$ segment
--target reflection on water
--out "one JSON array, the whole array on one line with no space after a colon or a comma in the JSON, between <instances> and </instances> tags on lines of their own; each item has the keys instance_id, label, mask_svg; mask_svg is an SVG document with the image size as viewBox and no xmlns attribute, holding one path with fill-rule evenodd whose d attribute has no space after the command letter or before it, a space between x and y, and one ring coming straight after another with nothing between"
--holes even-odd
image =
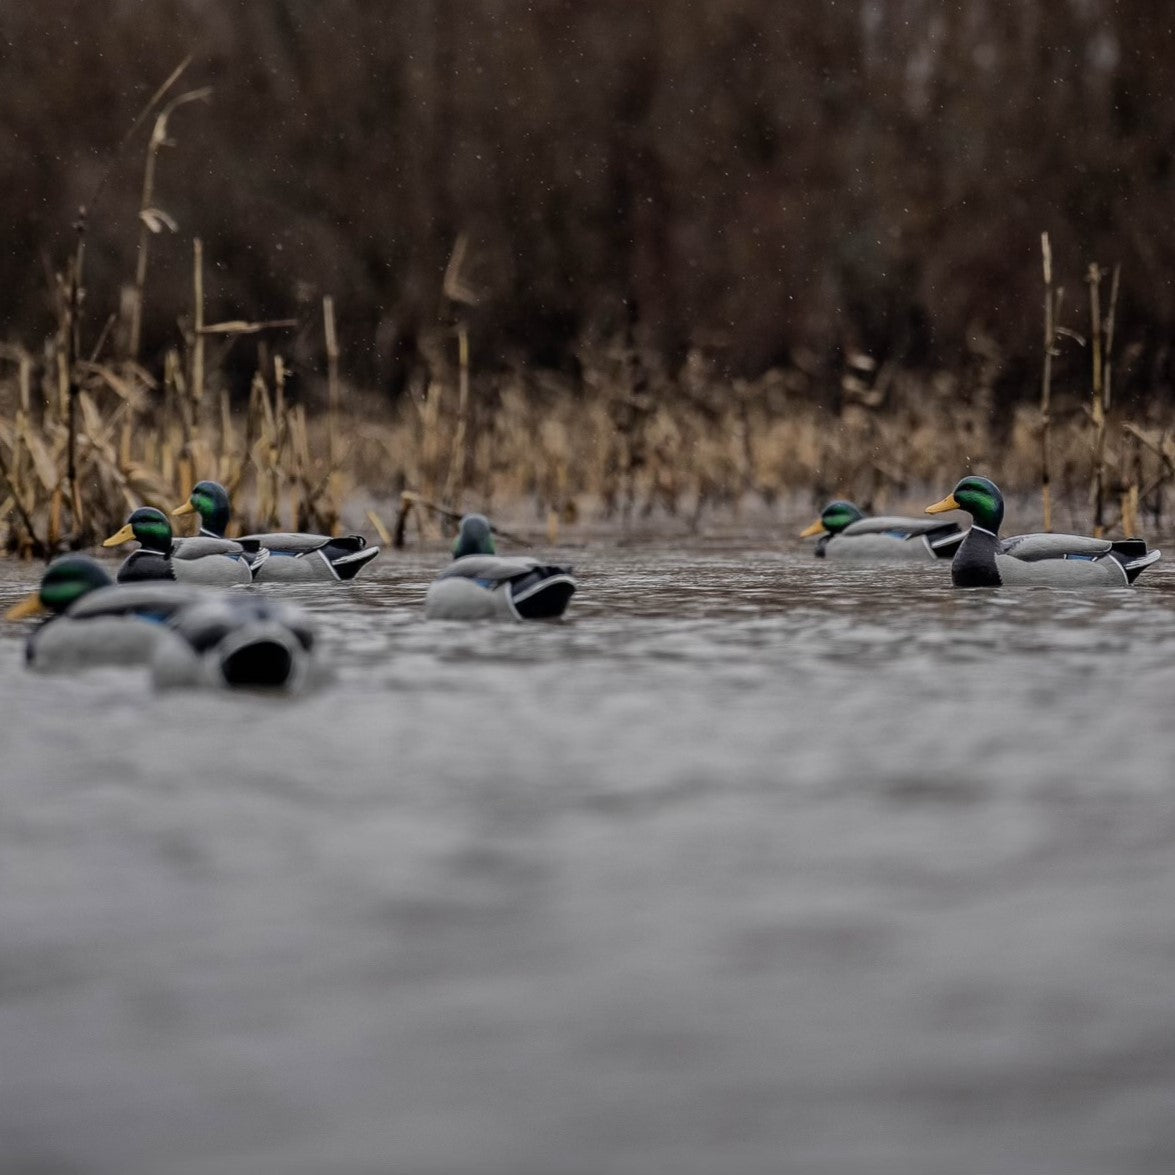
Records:
<instances>
[{"instance_id":1,"label":"reflection on water","mask_svg":"<svg viewBox=\"0 0 1175 1175\"><path fill-rule=\"evenodd\" d=\"M5 710L0 837L0 1171L178 1175L201 1173L810 1173L1167 1172L1175 1159L1175 787L1175 723L1175 570L1150 570L1144 587L1085 597L1050 591L952 592L943 567L866 571L752 548L573 553L581 587L564 626L424 624L419 609L435 557L383 558L370 579L339 595L284 591L318 613L342 672L333 689L294 702L210 694L153 695L134 671L47 680L23 672L18 634L0 633L0 700ZM0 604L19 595L30 569L0 568Z\"/></svg>"}]
</instances>

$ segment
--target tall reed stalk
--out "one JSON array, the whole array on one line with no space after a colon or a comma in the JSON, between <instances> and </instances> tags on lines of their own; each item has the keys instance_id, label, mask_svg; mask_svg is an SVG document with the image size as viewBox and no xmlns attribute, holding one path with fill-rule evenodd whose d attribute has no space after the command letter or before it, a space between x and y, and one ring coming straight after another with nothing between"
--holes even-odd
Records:
<instances>
[{"instance_id":1,"label":"tall reed stalk","mask_svg":"<svg viewBox=\"0 0 1175 1175\"><path fill-rule=\"evenodd\" d=\"M470 361L468 328L462 319L457 325L456 330L458 346L458 399L456 421L451 445L449 466L442 497L445 502L460 504L465 491L467 460L467 437L470 400Z\"/></svg>"},{"instance_id":2,"label":"tall reed stalk","mask_svg":"<svg viewBox=\"0 0 1175 1175\"><path fill-rule=\"evenodd\" d=\"M456 240L447 265L442 284L443 298L455 320L454 333L457 341L458 359L458 398L456 418L450 447L449 462L442 493L443 500L452 503L464 496L469 465L467 450L468 421L470 409L470 346L467 314L480 300L478 294L466 280L463 272L468 248L468 234L460 233Z\"/></svg>"},{"instance_id":3,"label":"tall reed stalk","mask_svg":"<svg viewBox=\"0 0 1175 1175\"><path fill-rule=\"evenodd\" d=\"M66 472L68 497L72 512L72 523L78 543L82 541L85 530L85 518L77 475L77 426L78 398L80 393L79 366L81 327L82 278L85 250L86 211L83 206L75 223L76 241L75 250L69 270L61 330L67 402L67 465ZM59 510L53 513L55 519L60 517Z\"/></svg>"},{"instance_id":4,"label":"tall reed stalk","mask_svg":"<svg viewBox=\"0 0 1175 1175\"><path fill-rule=\"evenodd\" d=\"M323 297L324 340L327 363L328 387L328 461L332 473L338 466L338 416L340 396L339 383L339 349L336 328L333 296L328 295Z\"/></svg>"},{"instance_id":5,"label":"tall reed stalk","mask_svg":"<svg viewBox=\"0 0 1175 1175\"><path fill-rule=\"evenodd\" d=\"M193 321L190 353L191 363L189 383L198 418L202 416L205 387L205 320L202 240L198 237L193 240Z\"/></svg>"},{"instance_id":6,"label":"tall reed stalk","mask_svg":"<svg viewBox=\"0 0 1175 1175\"><path fill-rule=\"evenodd\" d=\"M1120 267L1115 265L1112 271L1108 311L1103 319L1101 304L1101 284L1106 275L1095 261L1088 266L1087 281L1089 285L1091 332L1092 396L1091 418L1094 428L1093 451L1093 474L1091 490L1094 535L1101 538L1105 532L1106 433L1112 386L1112 357L1117 299L1119 290Z\"/></svg>"},{"instance_id":7,"label":"tall reed stalk","mask_svg":"<svg viewBox=\"0 0 1175 1175\"><path fill-rule=\"evenodd\" d=\"M131 360L137 360L140 350L144 299L151 235L160 233L165 227L174 233L177 229L176 223L166 212L155 206L155 176L158 156L162 148L175 145L168 135L168 122L175 110L190 102L208 100L212 92L209 86L178 95L160 111L155 120L146 155L139 213L139 239L136 260L127 348Z\"/></svg>"},{"instance_id":8,"label":"tall reed stalk","mask_svg":"<svg viewBox=\"0 0 1175 1175\"><path fill-rule=\"evenodd\" d=\"M1092 392L1091 419L1093 424L1091 501L1093 513L1093 529L1095 537L1101 537L1104 533L1105 442L1107 409L1102 352L1101 282L1104 276L1100 267L1096 262L1089 264L1086 278L1089 289L1089 300L1091 333L1090 338L1092 373Z\"/></svg>"},{"instance_id":9,"label":"tall reed stalk","mask_svg":"<svg viewBox=\"0 0 1175 1175\"><path fill-rule=\"evenodd\" d=\"M1051 247L1049 233L1043 232L1041 238L1044 291L1044 327L1041 396L1040 402L1041 486L1044 526L1046 532L1052 531L1051 460L1050 446L1051 434L1051 399L1052 367L1057 341L1056 323L1064 290L1054 288Z\"/></svg>"}]
</instances>

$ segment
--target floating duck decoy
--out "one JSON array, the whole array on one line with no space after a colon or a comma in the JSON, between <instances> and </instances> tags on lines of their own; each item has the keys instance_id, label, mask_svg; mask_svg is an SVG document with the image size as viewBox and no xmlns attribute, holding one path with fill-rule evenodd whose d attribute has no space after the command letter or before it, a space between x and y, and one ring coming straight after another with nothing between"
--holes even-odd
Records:
<instances>
[{"instance_id":1,"label":"floating duck decoy","mask_svg":"<svg viewBox=\"0 0 1175 1175\"><path fill-rule=\"evenodd\" d=\"M562 616L576 587L571 568L543 563L529 557L503 557L497 555L490 524L483 515L471 514L463 517L454 547L454 560L430 585L426 594L425 615L431 619L471 620L505 618L520 620L554 619Z\"/></svg>"},{"instance_id":2,"label":"floating duck decoy","mask_svg":"<svg viewBox=\"0 0 1175 1175\"><path fill-rule=\"evenodd\" d=\"M15 621L43 614L49 617L28 636L25 659L31 668L51 673L103 666L149 665L156 686L198 685L290 689L313 683L324 676L313 626L305 613L281 601L261 598L247 593L227 593L161 580L117 585L96 561L85 555L64 555L47 568L38 590L8 610L4 618Z\"/></svg>"},{"instance_id":3,"label":"floating duck decoy","mask_svg":"<svg viewBox=\"0 0 1175 1175\"><path fill-rule=\"evenodd\" d=\"M274 557L258 560L255 577L258 582L285 582L300 583L349 581L380 552L379 546L370 546L361 535L331 536L292 532L275 532L243 536L239 541L249 549L254 544ZM172 510L173 517L197 513L200 517L200 535L212 539L224 539L231 514L229 495L221 484L213 481L201 481L194 487L188 501Z\"/></svg>"},{"instance_id":4,"label":"floating duck decoy","mask_svg":"<svg viewBox=\"0 0 1175 1175\"><path fill-rule=\"evenodd\" d=\"M166 624L178 611L199 601L207 594L199 588L163 581L117 586L103 567L87 555L73 554L57 558L46 570L38 589L4 614L8 621L47 615L47 619L30 634L26 647L26 660L31 668L48 671L73 670L90 666L143 664L151 658L160 639L166 635Z\"/></svg>"},{"instance_id":5,"label":"floating duck decoy","mask_svg":"<svg viewBox=\"0 0 1175 1175\"><path fill-rule=\"evenodd\" d=\"M1132 584L1141 572L1162 557L1159 550L1148 550L1146 541L1135 538L1113 540L1066 534L1032 533L1001 540L998 536L1004 513L1004 499L998 487L986 477L970 476L959 481L951 495L926 508L932 514L958 509L970 513L974 521L954 556L951 567L953 584L960 587L1036 585L1075 588L1118 587Z\"/></svg>"},{"instance_id":6,"label":"floating duck decoy","mask_svg":"<svg viewBox=\"0 0 1175 1175\"><path fill-rule=\"evenodd\" d=\"M951 559L965 535L957 524L938 522L929 519L894 516L867 517L854 503L837 499L825 506L819 518L800 533L801 538L820 537L813 553L818 557L859 559L867 561Z\"/></svg>"},{"instance_id":7,"label":"floating duck decoy","mask_svg":"<svg viewBox=\"0 0 1175 1175\"><path fill-rule=\"evenodd\" d=\"M226 539L201 536L174 541L170 523L163 512L150 507L141 507L133 512L127 522L118 532L104 540L102 545L108 549L136 539L141 547L129 555L118 570L117 581L122 584L146 580L167 580L223 586L252 583L256 573L268 558L268 554L256 547L247 554L244 544Z\"/></svg>"},{"instance_id":8,"label":"floating duck decoy","mask_svg":"<svg viewBox=\"0 0 1175 1175\"><path fill-rule=\"evenodd\" d=\"M174 614L168 627L173 639L157 644L152 657L153 683L160 688L204 686L294 691L322 679L324 675L314 627L306 613L282 601L243 593L208 593L200 600Z\"/></svg>"}]
</instances>

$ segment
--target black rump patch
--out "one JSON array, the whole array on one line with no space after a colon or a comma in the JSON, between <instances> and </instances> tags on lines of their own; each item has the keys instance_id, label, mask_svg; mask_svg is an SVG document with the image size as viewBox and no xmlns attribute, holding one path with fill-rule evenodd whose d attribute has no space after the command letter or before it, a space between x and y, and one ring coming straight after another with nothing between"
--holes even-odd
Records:
<instances>
[{"instance_id":1,"label":"black rump patch","mask_svg":"<svg viewBox=\"0 0 1175 1175\"><path fill-rule=\"evenodd\" d=\"M562 616L577 587L569 577L569 569L553 566L536 568L511 581L510 586L512 604L521 618L531 620L554 619Z\"/></svg>"},{"instance_id":2,"label":"black rump patch","mask_svg":"<svg viewBox=\"0 0 1175 1175\"><path fill-rule=\"evenodd\" d=\"M225 657L222 663L222 672L227 685L239 687L277 688L288 684L293 671L293 658L289 649L282 643L270 640L259 640L245 645Z\"/></svg>"}]
</instances>

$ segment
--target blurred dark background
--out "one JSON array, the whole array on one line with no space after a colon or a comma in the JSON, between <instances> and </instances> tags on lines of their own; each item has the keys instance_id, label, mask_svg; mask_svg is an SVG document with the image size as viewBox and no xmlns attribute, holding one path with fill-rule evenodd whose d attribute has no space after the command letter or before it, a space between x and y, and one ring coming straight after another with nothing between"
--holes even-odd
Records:
<instances>
[{"instance_id":1,"label":"blurred dark background","mask_svg":"<svg viewBox=\"0 0 1175 1175\"><path fill-rule=\"evenodd\" d=\"M1086 263L1122 264L1121 342L1141 386L1166 388L1173 320L1175 50L1171 16L1151 0L967 0L713 0L692 4L631 0L56 0L0 5L0 200L7 238L0 256L0 334L32 340L52 326L51 276L68 254L76 208L115 161L90 218L87 258L91 322L112 311L133 271L146 125L120 152L117 147L148 97L187 53L195 56L178 89L212 85L213 101L176 110L169 127L177 145L160 158L155 203L176 218L180 231L155 238L146 299L145 354L171 341L189 304L191 237L205 240L210 318L312 316L324 292L337 298L351 378L398 392L441 305L441 275L458 234L469 234L465 280L481 297L472 323L481 360L572 366L578 338L633 328L672 361L696 345L719 351L733 374L794 362L829 369L850 349L925 368L956 365L978 338L995 340L1030 395L1040 350L1040 231L1049 229L1074 326L1084 324Z\"/></svg>"}]
</instances>

